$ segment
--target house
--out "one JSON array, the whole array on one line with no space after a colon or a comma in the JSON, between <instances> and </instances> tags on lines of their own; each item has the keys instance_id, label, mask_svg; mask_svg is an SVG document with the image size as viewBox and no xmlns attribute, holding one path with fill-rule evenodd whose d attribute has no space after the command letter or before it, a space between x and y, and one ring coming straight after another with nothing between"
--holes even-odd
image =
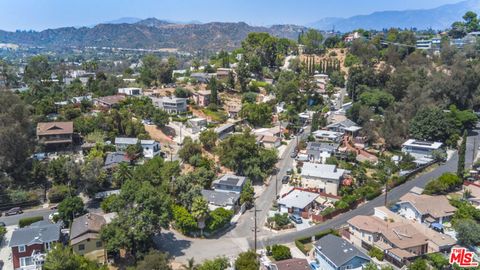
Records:
<instances>
[{"instance_id":1,"label":"house","mask_svg":"<svg viewBox=\"0 0 480 270\"><path fill-rule=\"evenodd\" d=\"M191 73L190 78L191 78L195 80L200 83L205 83L205 84L209 82L209 81L212 77L213 76L217 74L201 73Z\"/></svg>"},{"instance_id":2,"label":"house","mask_svg":"<svg viewBox=\"0 0 480 270\"><path fill-rule=\"evenodd\" d=\"M45 254L52 248L54 244L62 241L61 232L61 224L52 224L47 221L40 221L35 223L34 223L27 227L17 229L13 231L9 244L12 254L12 258L13 268L22 270L31 269L38 269L37 267L42 265L45 258Z\"/></svg>"},{"instance_id":3,"label":"house","mask_svg":"<svg viewBox=\"0 0 480 270\"><path fill-rule=\"evenodd\" d=\"M114 152L112 153L108 153L106 157L104 165L104 169L110 169L114 168L120 164L120 163L125 162L130 163L130 160L124 152Z\"/></svg>"},{"instance_id":4,"label":"house","mask_svg":"<svg viewBox=\"0 0 480 270\"><path fill-rule=\"evenodd\" d=\"M466 199L474 206L478 209L480 209L480 185L478 184L473 183L469 182L465 182L462 187L462 195L465 194L469 194L467 198Z\"/></svg>"},{"instance_id":5,"label":"house","mask_svg":"<svg viewBox=\"0 0 480 270\"><path fill-rule=\"evenodd\" d=\"M356 245L369 249L375 247L383 251L387 260L397 266L401 267L416 258L427 253L444 252L449 252L450 248L455 245L456 241L449 236L438 232L432 229L398 215L383 206L375 208L373 216L356 216L348 221L349 229L349 240Z\"/></svg>"},{"instance_id":6,"label":"house","mask_svg":"<svg viewBox=\"0 0 480 270\"><path fill-rule=\"evenodd\" d=\"M95 106L103 108L108 109L115 107L122 101L126 98L125 97L124 95L115 95L111 96L106 96L93 99L93 102Z\"/></svg>"},{"instance_id":7,"label":"house","mask_svg":"<svg viewBox=\"0 0 480 270\"><path fill-rule=\"evenodd\" d=\"M319 266L317 269L328 270L360 269L363 269L364 265L370 262L370 257L359 250L349 242L337 236L329 234L316 241L314 252L315 258Z\"/></svg>"},{"instance_id":8,"label":"house","mask_svg":"<svg viewBox=\"0 0 480 270\"><path fill-rule=\"evenodd\" d=\"M413 139L409 139L404 143L402 145L402 152L407 153L413 156L416 160L420 162L427 163L433 160L435 151L441 151L443 144L440 142L436 142L422 141Z\"/></svg>"},{"instance_id":9,"label":"house","mask_svg":"<svg viewBox=\"0 0 480 270\"><path fill-rule=\"evenodd\" d=\"M72 246L72 250L76 253L84 256L89 259L102 263L105 263L107 258L103 242L100 237L100 231L103 226L107 224L107 221L103 215L101 215L90 213L84 215L74 219L71 226L70 235L70 245Z\"/></svg>"},{"instance_id":10,"label":"house","mask_svg":"<svg viewBox=\"0 0 480 270\"><path fill-rule=\"evenodd\" d=\"M277 203L281 212L286 213L291 213L300 214L303 212L308 212L314 208L316 199L319 197L319 194L298 189L292 189L290 192L280 198Z\"/></svg>"},{"instance_id":11,"label":"house","mask_svg":"<svg viewBox=\"0 0 480 270\"><path fill-rule=\"evenodd\" d=\"M359 126L354 122L348 119L347 119L340 122L330 124L325 128L330 131L338 132L342 133L346 135L355 136L362 128Z\"/></svg>"},{"instance_id":12,"label":"house","mask_svg":"<svg viewBox=\"0 0 480 270\"><path fill-rule=\"evenodd\" d=\"M211 95L211 91L209 90L199 90L201 91L194 92L192 93L192 97L194 101L194 103L201 107L205 107L209 105L210 103Z\"/></svg>"},{"instance_id":13,"label":"house","mask_svg":"<svg viewBox=\"0 0 480 270\"><path fill-rule=\"evenodd\" d=\"M228 79L230 73L234 74L235 76L235 71L231 68L217 68L216 75L218 80Z\"/></svg>"},{"instance_id":14,"label":"house","mask_svg":"<svg viewBox=\"0 0 480 270\"><path fill-rule=\"evenodd\" d=\"M410 220L414 220L425 225L429 226L435 223L441 224L450 221L457 208L450 205L448 198L442 195L433 196L422 194L423 189L415 187L409 192L401 197L397 205L399 209L398 214Z\"/></svg>"},{"instance_id":15,"label":"house","mask_svg":"<svg viewBox=\"0 0 480 270\"><path fill-rule=\"evenodd\" d=\"M230 105L227 107L227 111L229 118L237 118L238 115L241 110L241 105Z\"/></svg>"},{"instance_id":16,"label":"house","mask_svg":"<svg viewBox=\"0 0 480 270\"><path fill-rule=\"evenodd\" d=\"M38 142L44 145L48 148L62 148L73 145L73 122L38 122L36 132Z\"/></svg>"},{"instance_id":17,"label":"house","mask_svg":"<svg viewBox=\"0 0 480 270\"><path fill-rule=\"evenodd\" d=\"M336 154L340 145L337 143L331 143L313 142L309 142L307 145L307 151L308 159L310 162L317 163L325 163L327 159L327 158L331 157Z\"/></svg>"},{"instance_id":18,"label":"house","mask_svg":"<svg viewBox=\"0 0 480 270\"><path fill-rule=\"evenodd\" d=\"M158 107L164 110L169 113L174 114L182 113L187 111L187 99L185 98L169 97L163 97L161 98L157 98L153 99L154 104Z\"/></svg>"},{"instance_id":19,"label":"house","mask_svg":"<svg viewBox=\"0 0 480 270\"><path fill-rule=\"evenodd\" d=\"M266 148L268 149L272 149L277 148L281 146L281 140L279 137L267 135L257 135L256 138L257 143L261 144L262 145Z\"/></svg>"},{"instance_id":20,"label":"house","mask_svg":"<svg viewBox=\"0 0 480 270\"><path fill-rule=\"evenodd\" d=\"M241 193L246 182L247 177L229 174L225 174L220 178L216 180L214 180L212 184L214 189L214 190L222 192L230 192Z\"/></svg>"},{"instance_id":21,"label":"house","mask_svg":"<svg viewBox=\"0 0 480 270\"><path fill-rule=\"evenodd\" d=\"M187 125L192 129L192 133L197 133L203 130L207 127L207 119L203 118L192 118L187 121Z\"/></svg>"},{"instance_id":22,"label":"house","mask_svg":"<svg viewBox=\"0 0 480 270\"><path fill-rule=\"evenodd\" d=\"M357 39L359 39L361 36L359 32L354 32L352 33L351 33L346 36L345 35L344 42L346 43L350 43Z\"/></svg>"},{"instance_id":23,"label":"house","mask_svg":"<svg viewBox=\"0 0 480 270\"><path fill-rule=\"evenodd\" d=\"M340 143L342 140L344 134L343 133L325 130L318 130L312 133L316 140L322 142L327 142Z\"/></svg>"},{"instance_id":24,"label":"house","mask_svg":"<svg viewBox=\"0 0 480 270\"><path fill-rule=\"evenodd\" d=\"M301 174L301 179L303 187L312 188L316 188L325 193L334 195L338 195L338 189L342 180L348 171L342 169L338 169L336 165L318 164L317 163L305 162L302 167Z\"/></svg>"},{"instance_id":25,"label":"house","mask_svg":"<svg viewBox=\"0 0 480 270\"><path fill-rule=\"evenodd\" d=\"M274 262L270 267L269 270L311 270L310 266L307 260L305 259L294 258L290 259L279 261Z\"/></svg>"},{"instance_id":26,"label":"house","mask_svg":"<svg viewBox=\"0 0 480 270\"><path fill-rule=\"evenodd\" d=\"M233 210L235 213L239 209L240 203L240 193L236 192L227 192L212 190L204 190L200 191L202 195L208 203L210 211L212 211L218 208L223 208L227 210Z\"/></svg>"},{"instance_id":27,"label":"house","mask_svg":"<svg viewBox=\"0 0 480 270\"><path fill-rule=\"evenodd\" d=\"M142 90L143 89L134 87L130 87L128 88L119 88L118 90L118 94L123 94L127 96L138 96L142 95Z\"/></svg>"},{"instance_id":28,"label":"house","mask_svg":"<svg viewBox=\"0 0 480 270\"><path fill-rule=\"evenodd\" d=\"M134 138L116 137L115 140L115 144L117 151L124 151L126 150L128 146L137 144L139 142L141 146L143 149L143 156L146 158L152 158L156 156L160 155L161 151L160 143L159 143L154 140L139 140L136 138Z\"/></svg>"},{"instance_id":29,"label":"house","mask_svg":"<svg viewBox=\"0 0 480 270\"><path fill-rule=\"evenodd\" d=\"M235 132L235 125L233 124L226 124L216 128L215 129L214 131L217 133L219 139L222 140L229 136L230 135Z\"/></svg>"}]
</instances>

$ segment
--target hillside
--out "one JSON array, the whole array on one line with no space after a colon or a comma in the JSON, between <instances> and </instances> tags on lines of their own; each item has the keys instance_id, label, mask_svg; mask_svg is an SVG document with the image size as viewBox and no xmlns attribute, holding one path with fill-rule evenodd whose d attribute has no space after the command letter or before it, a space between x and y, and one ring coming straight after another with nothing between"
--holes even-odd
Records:
<instances>
[{"instance_id":1,"label":"hillside","mask_svg":"<svg viewBox=\"0 0 480 270\"><path fill-rule=\"evenodd\" d=\"M37 46L50 48L75 47L85 47L89 46L96 47L139 48L148 49L171 48L187 51L209 50L216 51L223 49L233 49L239 47L243 39L251 32L267 32L275 36L296 39L299 33L307 28L302 26L288 25L277 25L270 27L261 27L251 26L243 22L235 23L227 23L215 22L203 24L177 24L150 18L131 24L126 23L114 24L100 24L91 28L85 27L78 28L68 27L44 30L40 32L30 31L9 32L0 30L0 43L11 43L29 46Z\"/></svg>"},{"instance_id":2,"label":"hillside","mask_svg":"<svg viewBox=\"0 0 480 270\"><path fill-rule=\"evenodd\" d=\"M393 27L404 28L431 29L442 30L448 28L453 22L461 19L465 12L470 10L480 12L480 0L469 0L457 3L445 5L432 9L376 12L368 15L361 15L348 18L324 18L307 26L322 30L330 30L334 28L339 31L346 32L361 28L366 29L373 29L380 30Z\"/></svg>"}]
</instances>

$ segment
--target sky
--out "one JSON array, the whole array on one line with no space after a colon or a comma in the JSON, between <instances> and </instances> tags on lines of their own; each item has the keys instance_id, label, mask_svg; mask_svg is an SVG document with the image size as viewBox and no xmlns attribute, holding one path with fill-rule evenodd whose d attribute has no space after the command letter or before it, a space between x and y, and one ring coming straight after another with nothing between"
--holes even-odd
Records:
<instances>
[{"instance_id":1,"label":"sky","mask_svg":"<svg viewBox=\"0 0 480 270\"><path fill-rule=\"evenodd\" d=\"M153 17L160 19L184 22L194 21L207 22L219 21L224 22L235 22L242 21L252 25L293 24L303 25L317 21L325 17L348 17L363 14L367 14L377 11L433 8L445 4L459 2L459 0L0 0L0 29L11 31L19 29L24 30L41 30L69 26L89 26L118 19L124 17L146 18Z\"/></svg>"}]
</instances>

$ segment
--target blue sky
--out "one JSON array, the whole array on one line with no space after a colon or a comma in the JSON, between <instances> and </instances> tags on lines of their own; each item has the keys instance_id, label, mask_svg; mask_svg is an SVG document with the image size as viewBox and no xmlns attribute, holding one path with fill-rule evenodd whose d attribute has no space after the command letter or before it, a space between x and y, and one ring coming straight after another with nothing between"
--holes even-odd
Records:
<instances>
[{"instance_id":1,"label":"blue sky","mask_svg":"<svg viewBox=\"0 0 480 270\"><path fill-rule=\"evenodd\" d=\"M84 26L117 19L123 17L133 17L142 18L155 17L161 19L180 21L191 21L195 20L203 22L220 21L236 22L243 21L253 25L264 25L289 23L298 24L306 24L327 17L345 17L385 10L396 10L430 8L445 4L458 2L460 0L0 0L0 29L5 30L27 29L40 30L65 26Z\"/></svg>"}]
</instances>

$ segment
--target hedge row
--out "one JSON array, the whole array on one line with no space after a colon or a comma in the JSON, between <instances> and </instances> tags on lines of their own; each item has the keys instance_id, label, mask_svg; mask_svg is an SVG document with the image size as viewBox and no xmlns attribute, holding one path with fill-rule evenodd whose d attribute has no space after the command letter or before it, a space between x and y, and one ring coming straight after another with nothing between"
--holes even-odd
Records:
<instances>
[{"instance_id":1,"label":"hedge row","mask_svg":"<svg viewBox=\"0 0 480 270\"><path fill-rule=\"evenodd\" d=\"M299 238L295 240L295 244L300 251L306 255L311 250L306 250L308 249L304 246L307 244L312 242L312 238L310 235L309 237L305 237ZM339 232L337 230L331 229L327 229L329 230L322 231L314 235L313 237L315 240L316 241L329 234L334 234L332 235L340 236Z\"/></svg>"},{"instance_id":2,"label":"hedge row","mask_svg":"<svg viewBox=\"0 0 480 270\"><path fill-rule=\"evenodd\" d=\"M44 220L45 219L41 216L35 216L33 217L29 217L20 219L19 222L19 227L22 228L31 225L33 223Z\"/></svg>"}]
</instances>

